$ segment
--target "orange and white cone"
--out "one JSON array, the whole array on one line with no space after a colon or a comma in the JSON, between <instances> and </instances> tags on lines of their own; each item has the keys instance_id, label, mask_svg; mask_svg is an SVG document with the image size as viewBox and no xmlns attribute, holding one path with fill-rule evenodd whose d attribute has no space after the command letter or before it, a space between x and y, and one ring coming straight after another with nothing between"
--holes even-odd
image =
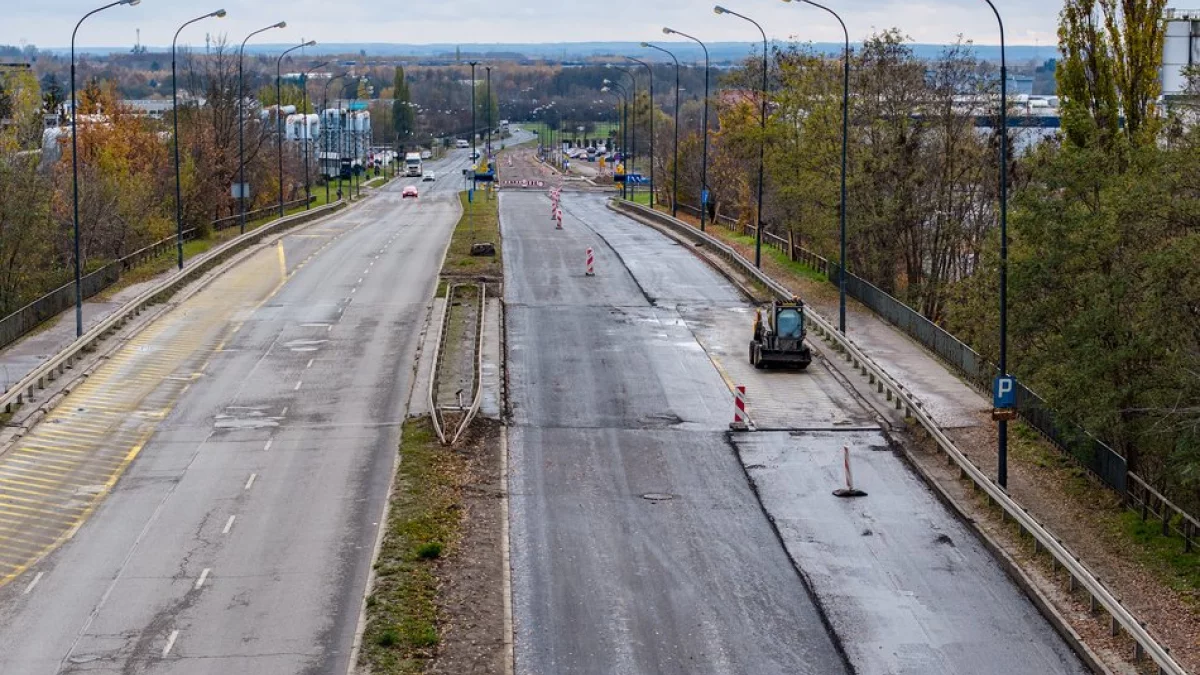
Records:
<instances>
[{"instance_id":1,"label":"orange and white cone","mask_svg":"<svg viewBox=\"0 0 1200 675\"><path fill-rule=\"evenodd\" d=\"M734 395L734 418L729 426L731 430L744 431L748 430L747 417L745 410L745 385L736 385Z\"/></svg>"},{"instance_id":2,"label":"orange and white cone","mask_svg":"<svg viewBox=\"0 0 1200 675\"><path fill-rule=\"evenodd\" d=\"M845 480L845 487L833 491L834 495L840 497L860 497L867 496L867 493L854 487L850 459L850 454L848 446L843 446L843 464Z\"/></svg>"},{"instance_id":3,"label":"orange and white cone","mask_svg":"<svg viewBox=\"0 0 1200 675\"><path fill-rule=\"evenodd\" d=\"M594 276L594 256L592 248L586 248L586 269L585 276Z\"/></svg>"}]
</instances>

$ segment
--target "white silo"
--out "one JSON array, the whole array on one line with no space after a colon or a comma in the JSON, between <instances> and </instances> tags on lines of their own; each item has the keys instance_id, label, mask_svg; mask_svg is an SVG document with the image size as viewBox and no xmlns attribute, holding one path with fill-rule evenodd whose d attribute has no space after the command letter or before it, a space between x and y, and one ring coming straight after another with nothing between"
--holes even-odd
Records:
<instances>
[{"instance_id":1,"label":"white silo","mask_svg":"<svg viewBox=\"0 0 1200 675\"><path fill-rule=\"evenodd\" d=\"M1162 95L1169 96L1183 94L1188 87L1186 71L1189 67L1200 66L1200 10L1177 10L1173 8L1166 8L1164 18L1163 60L1161 74Z\"/></svg>"}]
</instances>

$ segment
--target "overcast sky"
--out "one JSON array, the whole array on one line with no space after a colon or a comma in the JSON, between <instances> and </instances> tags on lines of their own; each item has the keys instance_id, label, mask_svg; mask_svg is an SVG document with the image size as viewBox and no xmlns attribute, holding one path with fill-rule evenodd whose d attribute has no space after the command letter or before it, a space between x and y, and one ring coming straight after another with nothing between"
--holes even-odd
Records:
<instances>
[{"instance_id":1,"label":"overcast sky","mask_svg":"<svg viewBox=\"0 0 1200 675\"><path fill-rule=\"evenodd\" d=\"M135 29L140 28L143 45L166 46L180 24L198 14L224 7L230 13L226 19L210 19L189 27L180 38L180 44L203 45L205 33L225 33L236 43L251 31L283 19L289 28L268 32L260 41L271 43L312 39L321 42L462 43L499 43L661 40L664 24L712 42L760 40L756 28L736 17L714 15L711 3L704 0L659 0L621 3L571 0L291 0L287 2L236 0L145 0L138 7L117 6L93 17L80 29L78 45L128 47L135 42ZM854 41L880 28L897 27L920 43L948 43L961 34L979 44L999 44L996 22L984 0L829 0L828 5L843 16ZM34 44L40 47L68 47L72 27L84 13L104 4L103 0L6 0L0 25L0 44ZM841 41L841 32L830 15L810 6L776 0L721 0L728 7L762 23L770 38L823 42ZM1059 3L1030 0L995 0L1005 19L1009 44L1054 45Z\"/></svg>"}]
</instances>

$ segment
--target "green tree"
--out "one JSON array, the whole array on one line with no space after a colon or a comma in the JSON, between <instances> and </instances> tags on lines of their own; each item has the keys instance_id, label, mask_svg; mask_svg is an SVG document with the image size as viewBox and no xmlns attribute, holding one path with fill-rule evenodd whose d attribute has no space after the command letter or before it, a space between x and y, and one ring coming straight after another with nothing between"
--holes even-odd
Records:
<instances>
[{"instance_id":1,"label":"green tree","mask_svg":"<svg viewBox=\"0 0 1200 675\"><path fill-rule=\"evenodd\" d=\"M398 139L404 141L412 137L415 131L415 116L409 87L402 67L396 66L393 82L392 115L392 125Z\"/></svg>"}]
</instances>

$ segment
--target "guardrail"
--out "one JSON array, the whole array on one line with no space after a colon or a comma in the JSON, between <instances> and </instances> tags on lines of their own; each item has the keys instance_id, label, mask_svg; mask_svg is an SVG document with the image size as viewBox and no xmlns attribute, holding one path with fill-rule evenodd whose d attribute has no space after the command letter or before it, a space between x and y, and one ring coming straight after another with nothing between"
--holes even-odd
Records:
<instances>
[{"instance_id":1,"label":"guardrail","mask_svg":"<svg viewBox=\"0 0 1200 675\"><path fill-rule=\"evenodd\" d=\"M46 321L73 307L75 303L75 283L69 282L47 293L0 319L0 348L8 346L33 330ZM109 263L81 277L82 298L88 299L117 282L123 272L174 249L178 240L174 235L151 244ZM212 227L216 231L237 225L240 215L213 221ZM278 206L247 213L247 221L272 214L278 210ZM191 228L183 231L183 241L195 240L198 230ZM306 200L298 200L284 204L288 208L303 204ZM218 225L228 220L231 224Z\"/></svg>"},{"instance_id":2,"label":"guardrail","mask_svg":"<svg viewBox=\"0 0 1200 675\"><path fill-rule=\"evenodd\" d=\"M891 403L917 421L948 459L958 465L961 478L970 480L974 489L983 490L988 500L1002 509L1002 516L1013 520L1022 532L1033 537L1035 553L1044 551L1068 573L1069 590L1074 591L1080 584L1089 596L1092 610L1101 605L1110 616L1110 633L1115 636L1121 629L1134 640L1134 659L1139 660L1148 654L1157 666L1160 674L1187 675L1186 671L1171 657L1168 649L1157 642L1142 625L1083 563L1058 539L1031 516L960 451L926 412L918 399L823 317L806 307L806 318L817 334L827 341ZM636 204L615 200L609 203L611 208L633 214L654 222L695 241L704 243L705 247L719 254L779 297L790 299L792 292L756 268L736 251L719 240L667 215Z\"/></svg>"},{"instance_id":3,"label":"guardrail","mask_svg":"<svg viewBox=\"0 0 1200 675\"><path fill-rule=\"evenodd\" d=\"M87 352L94 350L99 342L112 332L120 328L151 305L165 299L202 274L230 256L268 236L302 223L339 210L346 203L341 201L280 219L239 236L212 250L181 270L127 303L77 339L66 348L31 372L0 396L0 403L7 414L13 412L15 406L35 399L35 392L45 388L46 383L58 378Z\"/></svg>"}]
</instances>

